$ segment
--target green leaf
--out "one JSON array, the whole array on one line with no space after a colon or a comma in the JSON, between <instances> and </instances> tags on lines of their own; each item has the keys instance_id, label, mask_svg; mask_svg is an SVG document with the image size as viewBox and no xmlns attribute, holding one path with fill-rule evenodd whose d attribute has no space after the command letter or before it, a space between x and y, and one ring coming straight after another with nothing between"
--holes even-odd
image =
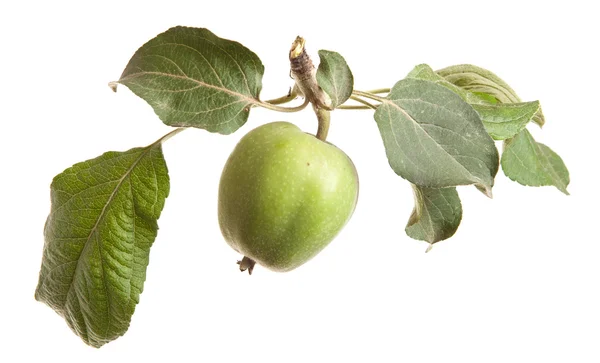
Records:
<instances>
[{"instance_id":1,"label":"green leaf","mask_svg":"<svg viewBox=\"0 0 600 363\"><path fill-rule=\"evenodd\" d=\"M331 101L331 108L335 108L343 103L351 96L353 89L353 76L351 71L343 57L338 53L331 51L323 50L319 50L320 63L317 70L316 77L318 84L329 97Z\"/></svg>"},{"instance_id":2,"label":"green leaf","mask_svg":"<svg viewBox=\"0 0 600 363\"><path fill-rule=\"evenodd\" d=\"M374 116L380 130L390 165L398 175L419 186L435 188L474 184L487 195L491 197L491 189L499 166L498 153L493 141L487 133L477 112L453 92L433 82L408 78L398 82L377 109Z\"/></svg>"},{"instance_id":3,"label":"green leaf","mask_svg":"<svg viewBox=\"0 0 600 363\"><path fill-rule=\"evenodd\" d=\"M487 104L490 104L495 105L499 103L497 99L493 96L485 93L479 92L472 92L472 94L473 94L480 98L480 100Z\"/></svg>"},{"instance_id":4,"label":"green leaf","mask_svg":"<svg viewBox=\"0 0 600 363\"><path fill-rule=\"evenodd\" d=\"M407 76L407 78L411 78L425 80L433 82L442 86L452 91L458 95L466 102L470 104L481 104L486 102L482 97L474 94L466 90L451 83L435 72L429 65L425 64L420 64L415 67Z\"/></svg>"},{"instance_id":5,"label":"green leaf","mask_svg":"<svg viewBox=\"0 0 600 363\"><path fill-rule=\"evenodd\" d=\"M532 102L489 105L471 105L479 114L487 131L491 137L497 140L502 140L510 138L514 136L524 129L526 125L530 122L540 109L540 105L538 101Z\"/></svg>"},{"instance_id":6,"label":"green leaf","mask_svg":"<svg viewBox=\"0 0 600 363\"><path fill-rule=\"evenodd\" d=\"M553 185L562 192L568 195L567 187L570 180L568 170L560 157L546 145L536 142L526 128L513 138L505 141L501 164L504 172L510 179L526 186L546 186Z\"/></svg>"},{"instance_id":7,"label":"green leaf","mask_svg":"<svg viewBox=\"0 0 600 363\"><path fill-rule=\"evenodd\" d=\"M44 228L45 243L38 285L35 294L36 299L47 304L63 317L74 332L86 343L96 348L121 336L126 332L143 288L149 257L150 248L157 234L157 222L169 191L169 177L161 146L162 139L145 148L136 148L123 152L108 152L96 158L76 164L55 177L51 185L51 210Z\"/></svg>"},{"instance_id":8,"label":"green leaf","mask_svg":"<svg viewBox=\"0 0 600 363\"><path fill-rule=\"evenodd\" d=\"M491 104L498 103L520 103L521 100L514 90L504 81L491 71L469 64L463 64L448 67L437 71L437 73L449 82L461 88L479 96L483 100L487 99L492 100ZM540 126L544 125L545 119L540 107L531 120Z\"/></svg>"},{"instance_id":9,"label":"green leaf","mask_svg":"<svg viewBox=\"0 0 600 363\"><path fill-rule=\"evenodd\" d=\"M434 71L427 64L422 64L415 67L406 77L410 78L428 80L445 87L458 95L466 102L472 105L475 110L479 113L486 129L494 139L502 140L513 136L519 132L531 120L536 121L536 117L542 116L540 106L538 101L526 103L500 103L493 95L481 92L472 92L451 83Z\"/></svg>"},{"instance_id":10,"label":"green leaf","mask_svg":"<svg viewBox=\"0 0 600 363\"><path fill-rule=\"evenodd\" d=\"M430 188L420 187L412 184L415 201L415 205L405 230L408 236L414 239L426 241L431 244L450 238L456 231L461 221L462 215L462 205L455 187L446 188Z\"/></svg>"},{"instance_id":11,"label":"green leaf","mask_svg":"<svg viewBox=\"0 0 600 363\"><path fill-rule=\"evenodd\" d=\"M490 95L502 103L517 103L521 101L514 90L510 86L494 73L483 68L468 64L462 64L448 67L437 71L437 73L451 83L468 91L482 93Z\"/></svg>"},{"instance_id":12,"label":"green leaf","mask_svg":"<svg viewBox=\"0 0 600 363\"><path fill-rule=\"evenodd\" d=\"M223 134L229 134L235 131L246 122L252 105L260 104L259 96L262 86L262 79L264 68L260 60L253 52L236 42L220 38L204 28L174 27L159 35L142 46L130 60L119 80L110 84L116 92L116 83L123 84L151 105L156 113L165 124L172 126L195 127Z\"/></svg>"}]
</instances>

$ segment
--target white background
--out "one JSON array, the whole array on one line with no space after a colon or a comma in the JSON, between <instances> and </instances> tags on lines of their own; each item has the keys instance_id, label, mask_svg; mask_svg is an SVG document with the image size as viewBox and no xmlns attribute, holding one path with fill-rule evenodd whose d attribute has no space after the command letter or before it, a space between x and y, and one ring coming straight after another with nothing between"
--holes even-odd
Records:
<instances>
[{"instance_id":1,"label":"white background","mask_svg":"<svg viewBox=\"0 0 600 363\"><path fill-rule=\"evenodd\" d=\"M330 5L328 1L264 4L254 0L236 4L226 1L101 2L13 1L0 6L1 203L0 216L0 362L41 360L67 362L195 361L216 362L600 362L600 314L597 168L598 98L598 14L587 1L550 2L370 1ZM533 136L562 155L572 176L569 198L552 187L525 188L499 174L491 201L471 187L460 188L464 211L463 222L456 235L424 254L427 244L409 239L403 230L413 204L410 186L390 170L371 111L334 111L329 139L354 159L361 181L360 200L351 222L319 256L291 273L279 274L257 267L251 277L238 271L235 262L239 257L221 238L216 215L216 194L221 168L238 139L254 127L274 120L289 120L314 133L317 124L309 110L290 115L254 109L246 126L228 137L190 129L164 144L172 184L151 256L144 292L126 335L98 350L86 346L49 307L34 300L43 244L42 227L50 207L49 186L52 177L74 163L97 156L108 150L123 150L150 143L171 129L161 123L147 104L124 87L115 95L106 84L117 79L137 47L173 25L206 27L222 37L238 40L258 54L266 66L262 96L266 99L284 95L291 84L287 54L295 35L302 35L315 59L318 48L339 51L354 71L356 89L390 87L419 63L428 63L435 69L468 62L493 70L515 88L523 100L541 100L547 120L543 132L531 125Z\"/></svg>"}]
</instances>

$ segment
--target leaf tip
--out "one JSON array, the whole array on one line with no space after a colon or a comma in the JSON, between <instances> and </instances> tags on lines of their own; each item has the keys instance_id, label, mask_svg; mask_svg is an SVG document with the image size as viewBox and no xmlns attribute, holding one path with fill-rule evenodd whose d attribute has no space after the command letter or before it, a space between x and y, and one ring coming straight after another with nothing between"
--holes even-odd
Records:
<instances>
[{"instance_id":1,"label":"leaf tip","mask_svg":"<svg viewBox=\"0 0 600 363\"><path fill-rule=\"evenodd\" d=\"M112 91L116 93L117 91L117 89L118 81L111 81L113 82L109 82L108 85Z\"/></svg>"},{"instance_id":2,"label":"leaf tip","mask_svg":"<svg viewBox=\"0 0 600 363\"><path fill-rule=\"evenodd\" d=\"M493 199L493 196L492 187L487 187L489 186L479 184L475 184L476 188L480 191L486 196L491 199Z\"/></svg>"}]
</instances>

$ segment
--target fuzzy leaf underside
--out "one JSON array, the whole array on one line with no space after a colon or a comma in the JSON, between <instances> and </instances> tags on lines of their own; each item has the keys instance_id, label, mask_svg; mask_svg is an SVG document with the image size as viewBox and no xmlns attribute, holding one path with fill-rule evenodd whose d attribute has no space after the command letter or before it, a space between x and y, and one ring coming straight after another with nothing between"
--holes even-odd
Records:
<instances>
[{"instance_id":1,"label":"fuzzy leaf underside","mask_svg":"<svg viewBox=\"0 0 600 363\"><path fill-rule=\"evenodd\" d=\"M535 141L527 129L524 129L513 138L505 141L501 162L503 171L507 177L514 181L526 186L554 186L562 192L568 195L567 187L570 181L569 172L560 156L545 145Z\"/></svg>"},{"instance_id":2,"label":"fuzzy leaf underside","mask_svg":"<svg viewBox=\"0 0 600 363\"><path fill-rule=\"evenodd\" d=\"M344 58L338 53L331 51L323 50L319 50L320 61L316 75L317 82L324 92L328 95L331 100L331 108L335 108L344 103L352 95L353 87L353 75Z\"/></svg>"},{"instance_id":3,"label":"fuzzy leaf underside","mask_svg":"<svg viewBox=\"0 0 600 363\"><path fill-rule=\"evenodd\" d=\"M235 131L247 121L251 106L257 104L262 86L262 77L265 69L259 58L251 51L239 43L218 37L208 30L203 28L174 27L150 40L139 49L130 60L119 80L110 84L115 91L117 83L123 84L153 107L155 112L164 123L171 126L194 127L223 134L229 134Z\"/></svg>"},{"instance_id":4,"label":"fuzzy leaf underside","mask_svg":"<svg viewBox=\"0 0 600 363\"><path fill-rule=\"evenodd\" d=\"M408 236L414 239L425 241L431 244L450 238L457 230L462 218L462 205L458 194L456 188L452 187L448 188L430 188L420 187L413 184L412 187L415 200L415 205L405 230Z\"/></svg>"},{"instance_id":5,"label":"fuzzy leaf underside","mask_svg":"<svg viewBox=\"0 0 600 363\"><path fill-rule=\"evenodd\" d=\"M498 152L493 141L487 133L477 112L459 96L442 86L430 81L407 78L398 82L375 112L375 119L380 130L390 165L395 172L412 183L422 187L437 188L474 184L490 197L494 179L499 167Z\"/></svg>"},{"instance_id":6,"label":"fuzzy leaf underside","mask_svg":"<svg viewBox=\"0 0 600 363\"><path fill-rule=\"evenodd\" d=\"M127 330L136 305L143 290L150 249L157 235L157 222L169 192L169 177L160 142L144 148L136 148L123 152L108 152L96 158L76 164L55 177L51 186L51 210L44 228L45 242L39 280L35 295L36 299L47 304L65 319L70 328L86 343L96 348L123 335Z\"/></svg>"}]
</instances>

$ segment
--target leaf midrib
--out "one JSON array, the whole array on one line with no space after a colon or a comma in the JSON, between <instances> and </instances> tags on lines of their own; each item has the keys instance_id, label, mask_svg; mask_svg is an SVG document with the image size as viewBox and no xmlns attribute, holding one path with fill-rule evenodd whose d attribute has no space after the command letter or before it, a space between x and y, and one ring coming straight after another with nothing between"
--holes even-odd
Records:
<instances>
[{"instance_id":1,"label":"leaf midrib","mask_svg":"<svg viewBox=\"0 0 600 363\"><path fill-rule=\"evenodd\" d=\"M77 265L67 292L65 295L65 301L63 305L63 309L66 306L69 295L75 282L75 277L79 271L81 266L82 256L84 252L88 247L92 236L96 231L100 223L104 218L109 205L112 203L118 191L122 185L125 179L127 179L143 157L154 147L158 144L157 143L153 143L140 153L140 155L123 175L119 180L113 191L109 197L98 217L98 218L95 224L92 228L77 259ZM104 262L101 253L100 258L103 271L104 271ZM105 283L105 289L108 299L108 291ZM110 314L108 314L109 320L110 318Z\"/></svg>"},{"instance_id":2,"label":"leaf midrib","mask_svg":"<svg viewBox=\"0 0 600 363\"><path fill-rule=\"evenodd\" d=\"M449 156L454 162L456 164L469 176L476 179L471 181L475 183L484 182L479 178L472 174L466 167L456 160L456 158L445 150L421 125L421 124L414 119L409 113L390 99L384 99L384 103L394 105L392 106L396 108L411 121L418 126L419 129L431 140L432 140L437 147L439 149ZM393 132L396 144L399 145L399 144L394 131ZM392 119L390 114L390 127L392 131L393 129L391 119ZM477 159L481 161L483 160Z\"/></svg>"},{"instance_id":3,"label":"leaf midrib","mask_svg":"<svg viewBox=\"0 0 600 363\"><path fill-rule=\"evenodd\" d=\"M233 91L227 88L214 85L192 78L188 76L184 76L161 72L151 71L144 71L142 72L133 73L121 78L118 82L121 83L126 82L130 79L135 79L147 75L155 75L190 81L195 83L202 87L213 89L221 92L226 93L244 100L250 104L256 105L260 103L257 99L249 97L241 93Z\"/></svg>"}]
</instances>

